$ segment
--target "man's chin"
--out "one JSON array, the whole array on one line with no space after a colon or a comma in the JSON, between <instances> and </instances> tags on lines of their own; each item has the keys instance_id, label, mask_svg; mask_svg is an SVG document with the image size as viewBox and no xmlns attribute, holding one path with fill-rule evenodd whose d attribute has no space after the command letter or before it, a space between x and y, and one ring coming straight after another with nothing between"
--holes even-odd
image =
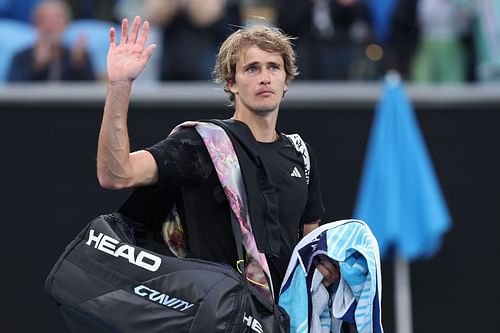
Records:
<instances>
[{"instance_id":1,"label":"man's chin","mask_svg":"<svg viewBox=\"0 0 500 333\"><path fill-rule=\"evenodd\" d=\"M257 114L268 114L274 112L278 109L278 106L276 105L261 105L253 108L253 112Z\"/></svg>"}]
</instances>

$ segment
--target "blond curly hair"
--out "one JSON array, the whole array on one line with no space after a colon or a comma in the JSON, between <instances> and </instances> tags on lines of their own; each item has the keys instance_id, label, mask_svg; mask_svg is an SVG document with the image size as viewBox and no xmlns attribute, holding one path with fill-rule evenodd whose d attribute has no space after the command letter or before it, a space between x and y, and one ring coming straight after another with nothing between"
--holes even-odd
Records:
<instances>
[{"instance_id":1,"label":"blond curly hair","mask_svg":"<svg viewBox=\"0 0 500 333\"><path fill-rule=\"evenodd\" d=\"M236 64L242 53L252 46L256 46L265 51L280 54L283 59L287 82L291 81L298 75L298 71L296 63L296 56L293 47L292 41L294 38L287 36L284 32L277 28L264 25L258 25L240 29L232 33L224 42L221 46L217 55L215 67L213 73L214 81L218 83L224 83L224 91L228 94L228 98L231 104L234 103L235 96L229 89L229 84L235 81Z\"/></svg>"}]
</instances>

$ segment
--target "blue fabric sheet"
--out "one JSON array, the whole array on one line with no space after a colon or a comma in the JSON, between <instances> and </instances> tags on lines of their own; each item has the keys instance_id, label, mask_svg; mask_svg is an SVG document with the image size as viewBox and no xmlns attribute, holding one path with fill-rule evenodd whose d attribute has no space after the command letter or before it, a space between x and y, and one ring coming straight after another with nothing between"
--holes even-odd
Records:
<instances>
[{"instance_id":1,"label":"blue fabric sheet","mask_svg":"<svg viewBox=\"0 0 500 333\"><path fill-rule=\"evenodd\" d=\"M383 95L377 107L369 140L354 216L366 222L374 233L378 241L382 257L387 253L389 248L394 247L399 254L410 260L433 255L440 247L442 235L451 227L451 219L420 130L411 105L399 80L387 80L385 84Z\"/></svg>"}]
</instances>

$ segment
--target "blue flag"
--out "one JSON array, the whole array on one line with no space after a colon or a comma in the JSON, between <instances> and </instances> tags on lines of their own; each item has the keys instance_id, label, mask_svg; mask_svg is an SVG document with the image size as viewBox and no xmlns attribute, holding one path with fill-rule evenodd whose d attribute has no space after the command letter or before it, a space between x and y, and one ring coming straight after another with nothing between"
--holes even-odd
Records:
<instances>
[{"instance_id":1,"label":"blue flag","mask_svg":"<svg viewBox=\"0 0 500 333\"><path fill-rule=\"evenodd\" d=\"M399 0L365 0L365 2L369 8L373 24L373 28L375 37L378 43L385 44L389 38L391 26L391 21L395 10Z\"/></svg>"},{"instance_id":2,"label":"blue flag","mask_svg":"<svg viewBox=\"0 0 500 333\"><path fill-rule=\"evenodd\" d=\"M377 238L382 257L390 247L394 247L397 253L410 260L433 255L440 248L441 236L451 227L451 219L422 136L412 108L399 79L386 79L383 95L376 108L365 160L354 216L367 222Z\"/></svg>"}]
</instances>

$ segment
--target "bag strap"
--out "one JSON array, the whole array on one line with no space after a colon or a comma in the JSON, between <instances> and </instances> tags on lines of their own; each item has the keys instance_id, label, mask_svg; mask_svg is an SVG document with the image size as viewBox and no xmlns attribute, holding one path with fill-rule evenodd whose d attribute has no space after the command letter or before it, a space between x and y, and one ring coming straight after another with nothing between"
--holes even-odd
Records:
<instances>
[{"instance_id":1,"label":"bag strap","mask_svg":"<svg viewBox=\"0 0 500 333\"><path fill-rule=\"evenodd\" d=\"M242 241L241 230L239 226L239 223L234 213L231 210L231 225L236 245L237 253L238 257L237 266L237 270L245 277L246 275L246 269L244 263L244 256L243 252L244 250ZM245 288L249 289L259 302L270 311L278 311L274 308L276 307L276 303L275 303L267 297L263 296L259 290L249 283L248 278L243 278Z\"/></svg>"},{"instance_id":2,"label":"bag strap","mask_svg":"<svg viewBox=\"0 0 500 333\"><path fill-rule=\"evenodd\" d=\"M262 156L261 147L255 139L249 127L243 122L232 119L221 120L217 119L214 119L205 121L219 125L226 133L230 140L237 155L240 168L245 185L244 188L248 198L247 205L251 223L253 228L253 234L257 245L260 252L273 256L279 256L280 252L280 237L281 231L279 217L279 206L277 190L272 178L269 163Z\"/></svg>"},{"instance_id":3,"label":"bag strap","mask_svg":"<svg viewBox=\"0 0 500 333\"><path fill-rule=\"evenodd\" d=\"M239 223L235 215L231 209L230 217L231 215L231 225L235 242L237 253L237 257L238 259L236 264L237 268L238 272L239 271L244 275L245 271L244 258L243 249L243 245L241 231ZM247 283L246 279L244 279L246 284Z\"/></svg>"},{"instance_id":4,"label":"bag strap","mask_svg":"<svg viewBox=\"0 0 500 333\"><path fill-rule=\"evenodd\" d=\"M194 127L201 137L214 164L215 170L230 206L232 226L237 224L240 228L234 227L233 232L238 251L238 264L243 260L243 251L240 246L244 246L246 252L245 269L241 271L245 277L262 295L270 300L274 300L274 293L268 264L264 253L259 252L256 243L249 217L246 193L239 162L230 137L222 127L216 124L205 122L186 122L174 128L173 132L182 127Z\"/></svg>"},{"instance_id":5,"label":"bag strap","mask_svg":"<svg viewBox=\"0 0 500 333\"><path fill-rule=\"evenodd\" d=\"M305 142L300 136L299 134L285 134L285 135L292 143L294 147L297 151L303 157L304 165L305 179L306 177L307 184L309 184L310 178L310 157L307 146Z\"/></svg>"},{"instance_id":6,"label":"bag strap","mask_svg":"<svg viewBox=\"0 0 500 333\"><path fill-rule=\"evenodd\" d=\"M307 145L300 135L295 133L293 134L287 134L283 133L286 138L291 142L297 152L302 156L303 160L303 165L307 184L309 184L310 178L310 172L311 168L310 157ZM248 138L245 142L246 146L245 148L251 150L249 155L253 158L260 159L260 150L256 142L253 138ZM228 130L228 125L237 123L234 119L219 120L221 119L211 119L209 120L203 120L208 122L217 124L225 130ZM267 178L266 181L270 181Z\"/></svg>"}]
</instances>

